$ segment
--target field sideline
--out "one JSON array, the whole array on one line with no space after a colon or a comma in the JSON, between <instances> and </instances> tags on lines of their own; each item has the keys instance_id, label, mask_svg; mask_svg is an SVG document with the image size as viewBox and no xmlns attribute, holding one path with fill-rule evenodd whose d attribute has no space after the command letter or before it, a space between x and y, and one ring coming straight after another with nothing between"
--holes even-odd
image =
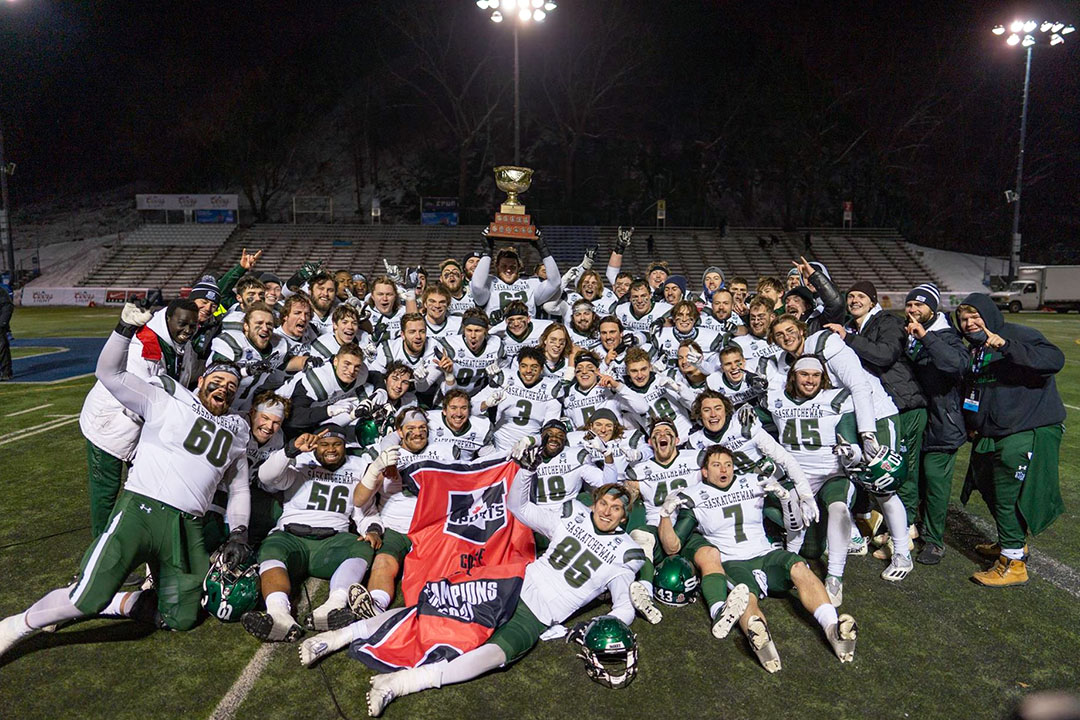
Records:
<instances>
[{"instance_id":1,"label":"field sideline","mask_svg":"<svg viewBox=\"0 0 1080 720\"><path fill-rule=\"evenodd\" d=\"M786 599L768 599L763 606L785 668L776 676L762 671L739 632L720 642L711 637L702 604L668 609L660 626L636 622L641 654L639 677L627 690L606 690L588 680L569 646L544 642L512 668L470 683L395 700L386 717L458 718L469 715L522 718L639 717L642 709L668 717L774 718L791 716L840 718L1003 718L1023 695L1039 690L1080 688L1076 650L1080 645L1080 485L1080 441L1071 425L1080 418L1080 316L1027 314L1006 317L1041 329L1068 357L1057 386L1069 410L1060 468L1066 513L1033 543L1032 581L1026 587L1001 590L978 588L967 578L986 564L970 552L990 516L978 495L962 510L958 497L968 455L963 448L958 463L944 561L936 567L920 566L898 587L876 577L885 564L868 556L849 559L842 610L858 618L860 635L854 664L841 666L809 616ZM87 620L52 634L39 634L0 659L0 715L4 720L45 718L132 719L184 717L366 718L364 698L370 672L340 653L310 671L299 666L295 645L264 649L237 624L224 625L211 618L189 633L150 632L131 622ZM0 384L0 475L6 492L0 522L0 617L20 611L48 590L70 581L89 542L84 440L75 421L92 377L48 384ZM117 309L17 308L12 329L17 339L41 338L40 347L52 349L49 337L104 336L116 321ZM260 672L249 673L250 689L237 707L218 706L258 652ZM315 604L327 590L322 582L310 584ZM581 617L605 611L601 603Z\"/></svg>"}]
</instances>

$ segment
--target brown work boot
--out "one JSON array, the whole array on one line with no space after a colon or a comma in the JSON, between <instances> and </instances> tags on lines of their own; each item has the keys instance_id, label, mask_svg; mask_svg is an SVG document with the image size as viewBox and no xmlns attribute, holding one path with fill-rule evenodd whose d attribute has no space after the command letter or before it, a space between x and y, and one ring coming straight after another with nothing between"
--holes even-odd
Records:
<instances>
[{"instance_id":1,"label":"brown work boot","mask_svg":"<svg viewBox=\"0 0 1080 720\"><path fill-rule=\"evenodd\" d=\"M979 543L975 545L975 549L976 553L990 559L995 559L999 557L1001 553L1001 546L998 542ZM1028 556L1028 546L1025 542L1023 549L1025 560Z\"/></svg>"},{"instance_id":2,"label":"brown work boot","mask_svg":"<svg viewBox=\"0 0 1080 720\"><path fill-rule=\"evenodd\" d=\"M972 579L979 584L988 587L1005 587L1017 585L1025 585L1028 581L1028 575L1025 562L1020 560L1012 560L1001 554L994 565L986 571L974 573Z\"/></svg>"}]
</instances>

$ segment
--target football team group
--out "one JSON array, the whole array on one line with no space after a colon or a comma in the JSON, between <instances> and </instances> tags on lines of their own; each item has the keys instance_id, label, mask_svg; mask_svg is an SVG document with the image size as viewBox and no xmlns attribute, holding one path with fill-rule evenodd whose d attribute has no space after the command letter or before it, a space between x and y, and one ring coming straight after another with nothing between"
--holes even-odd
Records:
<instances>
[{"instance_id":1,"label":"football team group","mask_svg":"<svg viewBox=\"0 0 1080 720\"><path fill-rule=\"evenodd\" d=\"M527 566L516 610L484 645L453 658L373 677L368 710L378 716L395 697L476 677L520 658L544 635L577 643L590 677L614 688L636 675L635 615L659 624L663 605L683 605L700 593L718 639L738 625L765 671L782 667L763 609L764 597L791 595L814 617L841 663L852 661L858 630L854 617L841 612L847 558L873 552L885 582L901 582L919 564L936 565L945 554L944 528L957 451L971 443L963 497L979 491L996 521L997 542L975 548L993 563L971 577L985 587L1027 583L1027 542L1062 513L1057 462L1065 413L1053 376L1064 367L1064 354L1034 329L1007 323L986 294L972 294L950 315L932 283L910 289L902 316L883 310L873 284L861 280L841 294L822 265L799 258L786 278L726 278L720 267L707 267L697 290L658 260L637 278L621 266L633 232L620 229L604 274L593 269L595 247L563 275L541 237L532 243L542 262L527 276L518 250L485 236L476 254L443 260L436 272L388 265L377 277L307 263L286 280L254 269L261 254L244 251L238 265L220 278L203 276L188 296L155 311L144 304L127 304L101 355L79 422L86 441L93 540L73 581L0 623L0 654L33 633L89 615L127 617L175 630L191 629L206 613L235 622L263 641L297 642L305 666L374 633L391 614L417 500L411 473L422 466L504 456L518 465L505 508L535 533L538 558ZM329 580L328 600L298 619L292 602L308 576ZM611 612L565 629L562 623L607 592Z\"/></svg>"}]
</instances>

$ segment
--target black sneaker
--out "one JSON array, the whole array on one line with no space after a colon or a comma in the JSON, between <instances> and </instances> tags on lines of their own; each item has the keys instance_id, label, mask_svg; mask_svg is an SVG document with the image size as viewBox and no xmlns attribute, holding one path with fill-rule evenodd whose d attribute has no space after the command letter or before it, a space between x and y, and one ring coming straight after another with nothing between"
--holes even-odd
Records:
<instances>
[{"instance_id":1,"label":"black sneaker","mask_svg":"<svg viewBox=\"0 0 1080 720\"><path fill-rule=\"evenodd\" d=\"M927 542L915 560L920 564L929 565L935 565L941 562L941 560L945 553L944 547Z\"/></svg>"}]
</instances>

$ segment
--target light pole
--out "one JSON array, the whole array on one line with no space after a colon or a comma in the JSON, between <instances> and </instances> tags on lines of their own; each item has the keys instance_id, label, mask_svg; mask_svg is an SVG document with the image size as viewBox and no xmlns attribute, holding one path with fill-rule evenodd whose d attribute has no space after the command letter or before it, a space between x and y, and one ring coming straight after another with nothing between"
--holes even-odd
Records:
<instances>
[{"instance_id":1,"label":"light pole","mask_svg":"<svg viewBox=\"0 0 1080 720\"><path fill-rule=\"evenodd\" d=\"M508 18L513 27L514 55L513 73L514 83L514 165L520 165L520 104L519 81L519 43L518 38L519 26L534 22L539 23L544 21L547 15L557 8L557 3L543 0L475 0L480 10L491 11L490 20L495 23L499 23Z\"/></svg>"},{"instance_id":2,"label":"light pole","mask_svg":"<svg viewBox=\"0 0 1080 720\"><path fill-rule=\"evenodd\" d=\"M1006 45L1023 47L1026 51L1025 73L1015 189L1006 193L1007 200L1014 205L1013 214L1009 276L1010 283L1017 277L1020 263L1021 241L1020 224L1021 198L1030 79L1032 48L1041 40L1045 42L1047 38L1050 46L1064 43L1064 36L1074 32L1074 26L1058 22L1044 21L1040 23L1034 20L1014 20L1008 28L1009 34L1006 40ZM1006 35L1006 26L998 25L991 31L998 36Z\"/></svg>"},{"instance_id":3,"label":"light pole","mask_svg":"<svg viewBox=\"0 0 1080 720\"><path fill-rule=\"evenodd\" d=\"M15 289L16 279L13 242L10 231L10 223L9 200L7 177L14 172L14 164L7 165L4 154L3 131L2 120L0 120L0 202L3 206L0 210L0 242L6 249L6 260L10 276L9 281L11 288Z\"/></svg>"}]
</instances>

